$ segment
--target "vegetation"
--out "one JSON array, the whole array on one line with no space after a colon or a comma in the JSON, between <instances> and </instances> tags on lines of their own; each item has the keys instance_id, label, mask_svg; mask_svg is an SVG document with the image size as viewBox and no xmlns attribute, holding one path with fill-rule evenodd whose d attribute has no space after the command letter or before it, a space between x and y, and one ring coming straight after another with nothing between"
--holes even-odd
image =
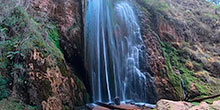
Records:
<instances>
[{"instance_id":1,"label":"vegetation","mask_svg":"<svg viewBox=\"0 0 220 110\"><path fill-rule=\"evenodd\" d=\"M0 74L6 76L7 80L0 75L0 100L9 96L8 88L7 85L9 85L7 82L13 83L10 86L16 87L20 92L27 89L27 83L28 73L27 62L30 58L26 57L32 53L34 49L42 52L43 56L41 57L51 56L51 58L59 60L63 59L63 56L59 48L59 37L58 30L55 25L49 23L37 22L27 13L23 7L16 7L10 11L7 17L3 18L2 22L0 22L0 52L1 50L0 59L0 69L2 73ZM41 81L38 83L42 84L42 89L48 91L41 91L45 99L49 97L52 94L49 80L48 82L47 80ZM24 108L20 108L19 104L15 103L11 103L14 107L15 105L17 110ZM64 65L64 62L55 62L59 65ZM44 66L49 66L48 64ZM2 109L7 109L6 107Z\"/></svg>"},{"instance_id":2,"label":"vegetation","mask_svg":"<svg viewBox=\"0 0 220 110\"><path fill-rule=\"evenodd\" d=\"M189 53L184 49L177 49L173 47L169 44L165 42L161 42L163 53L165 58L167 74L168 74L168 77L171 83L176 90L180 97L183 97L183 93L181 85L181 78L184 80L187 94L186 99L194 98L193 94L191 90L192 86L190 85L194 84L198 92L197 97L200 97L212 95L218 93L220 88L210 83L207 83L207 79L209 81L213 81L213 80L213 78L209 76L209 73L204 70L203 69L203 65L194 61L190 59L190 53ZM214 79L214 80L218 80L216 79ZM189 66L190 63L190 68Z\"/></svg>"},{"instance_id":3,"label":"vegetation","mask_svg":"<svg viewBox=\"0 0 220 110\"><path fill-rule=\"evenodd\" d=\"M151 6L154 7L154 8L159 10L160 11L168 11L169 7L169 6L165 1L161 0L145 0L146 3Z\"/></svg>"},{"instance_id":4,"label":"vegetation","mask_svg":"<svg viewBox=\"0 0 220 110\"><path fill-rule=\"evenodd\" d=\"M6 10L8 15L0 16L0 106L2 101L4 105L6 102L11 104L2 108L0 107L1 110L11 109L15 110L25 109L29 110L29 107L18 101L8 101L7 99L11 97L11 92L16 92L15 98L25 100L30 97L26 97L31 93L25 93L29 90L30 86L33 87L33 86L37 88L37 90L32 92L37 92L37 97L40 101L45 100L52 96L54 91L52 91L51 80L46 76L44 77L32 76L37 79L31 79L30 71L42 73L53 72L60 72L65 79L69 81L71 77L74 82L68 82L68 87L71 86L70 88L77 86L76 92L78 92L83 95L75 96L78 101L73 103L80 105L84 104L83 103L82 99L85 98L84 100L88 100L88 94L86 94L84 86L80 80L79 81L77 77L70 74L65 62L64 57L60 49L59 42L59 35L57 27L53 23L53 22L46 18L42 18L45 20L37 20L32 16L21 6L16 6L18 7ZM33 58L33 53L40 53L37 59ZM33 64L33 71L29 64ZM82 98L80 102L77 98ZM52 78L54 76L47 76ZM0 8L0 12L2 11ZM70 84L74 83L74 85Z\"/></svg>"},{"instance_id":5,"label":"vegetation","mask_svg":"<svg viewBox=\"0 0 220 110\"><path fill-rule=\"evenodd\" d=\"M165 61L166 65L166 69L168 77L170 81L170 82L176 90L177 91L177 95L181 98L179 99L183 98L183 92L181 84L181 78L180 74L176 74L174 71L173 67L174 65L176 66L180 66L177 64L179 64L177 60L178 60L176 54L174 53L175 49L171 47L167 43L163 42L161 42L163 54L164 54Z\"/></svg>"},{"instance_id":6,"label":"vegetation","mask_svg":"<svg viewBox=\"0 0 220 110\"><path fill-rule=\"evenodd\" d=\"M215 14L205 13L203 13L205 17L207 17L211 19L218 20L219 18L219 16Z\"/></svg>"},{"instance_id":7,"label":"vegetation","mask_svg":"<svg viewBox=\"0 0 220 110\"><path fill-rule=\"evenodd\" d=\"M37 110L37 107L33 106L30 106L23 103L18 100L11 98L7 99L4 99L0 101L0 109L3 110Z\"/></svg>"},{"instance_id":8,"label":"vegetation","mask_svg":"<svg viewBox=\"0 0 220 110\"><path fill-rule=\"evenodd\" d=\"M4 98L8 97L9 94L7 88L7 80L0 75L0 100L2 100Z\"/></svg>"}]
</instances>

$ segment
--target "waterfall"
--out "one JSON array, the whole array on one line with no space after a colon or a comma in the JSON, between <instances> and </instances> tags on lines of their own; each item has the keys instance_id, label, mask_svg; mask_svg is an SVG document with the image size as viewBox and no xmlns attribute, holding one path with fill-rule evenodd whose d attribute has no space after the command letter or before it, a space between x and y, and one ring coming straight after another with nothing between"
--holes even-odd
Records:
<instances>
[{"instance_id":1,"label":"waterfall","mask_svg":"<svg viewBox=\"0 0 220 110\"><path fill-rule=\"evenodd\" d=\"M140 63L139 61L143 60L143 53L145 49L144 43L142 39L139 26L133 8L128 1L104 0L88 0L88 7L86 16L85 35L84 43L85 45L85 66L87 70L91 76L93 102L111 102L115 97L119 97L121 101L125 101L130 100L134 101L145 102L149 101L152 96L149 91L152 91L152 87L153 79L148 72L142 72L140 68Z\"/></svg>"}]
</instances>

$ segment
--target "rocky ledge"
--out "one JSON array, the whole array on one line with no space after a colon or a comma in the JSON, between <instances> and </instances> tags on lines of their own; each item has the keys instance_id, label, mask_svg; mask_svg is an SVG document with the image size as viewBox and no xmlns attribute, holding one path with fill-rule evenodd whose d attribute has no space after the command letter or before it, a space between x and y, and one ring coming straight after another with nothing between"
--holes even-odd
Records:
<instances>
[{"instance_id":1,"label":"rocky ledge","mask_svg":"<svg viewBox=\"0 0 220 110\"><path fill-rule=\"evenodd\" d=\"M190 102L178 101L172 101L163 99L157 102L156 110L220 110L220 99L219 101L215 101L211 104L209 104L205 102L198 103L196 102L188 103Z\"/></svg>"}]
</instances>

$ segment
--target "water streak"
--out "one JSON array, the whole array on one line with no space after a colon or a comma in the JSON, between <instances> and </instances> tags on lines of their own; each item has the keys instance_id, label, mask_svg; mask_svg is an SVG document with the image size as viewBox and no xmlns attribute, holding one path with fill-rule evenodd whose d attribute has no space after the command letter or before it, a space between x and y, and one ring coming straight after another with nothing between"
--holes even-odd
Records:
<instances>
[{"instance_id":1,"label":"water streak","mask_svg":"<svg viewBox=\"0 0 220 110\"><path fill-rule=\"evenodd\" d=\"M102 0L89 0L89 3L86 17L85 38L85 66L88 71L91 75L92 82L93 100L94 102L101 101L106 102L110 102L115 97L119 97L122 101L129 100L147 102L151 94L147 91L152 88L153 79L148 72L142 72L140 68L140 61L146 57L142 57L145 47L141 35L139 26L134 12L131 6L128 1L124 1Z\"/></svg>"}]
</instances>

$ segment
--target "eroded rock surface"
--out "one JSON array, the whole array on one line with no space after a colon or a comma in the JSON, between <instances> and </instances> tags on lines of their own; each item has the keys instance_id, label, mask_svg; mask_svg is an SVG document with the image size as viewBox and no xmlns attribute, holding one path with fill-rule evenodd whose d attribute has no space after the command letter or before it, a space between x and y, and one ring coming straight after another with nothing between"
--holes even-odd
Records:
<instances>
[{"instance_id":1,"label":"eroded rock surface","mask_svg":"<svg viewBox=\"0 0 220 110\"><path fill-rule=\"evenodd\" d=\"M210 109L209 105L205 102L201 102L203 103L200 103L200 105L192 107L192 108L189 109L191 110L209 110Z\"/></svg>"},{"instance_id":2,"label":"eroded rock surface","mask_svg":"<svg viewBox=\"0 0 220 110\"><path fill-rule=\"evenodd\" d=\"M163 99L157 102L157 104L156 109L159 110L189 110L193 105L193 104L185 102L180 102L182 101L176 102L168 100L165 100Z\"/></svg>"},{"instance_id":3,"label":"eroded rock surface","mask_svg":"<svg viewBox=\"0 0 220 110\"><path fill-rule=\"evenodd\" d=\"M211 106L212 108L216 110L220 110L220 101L214 101L212 105Z\"/></svg>"}]
</instances>

